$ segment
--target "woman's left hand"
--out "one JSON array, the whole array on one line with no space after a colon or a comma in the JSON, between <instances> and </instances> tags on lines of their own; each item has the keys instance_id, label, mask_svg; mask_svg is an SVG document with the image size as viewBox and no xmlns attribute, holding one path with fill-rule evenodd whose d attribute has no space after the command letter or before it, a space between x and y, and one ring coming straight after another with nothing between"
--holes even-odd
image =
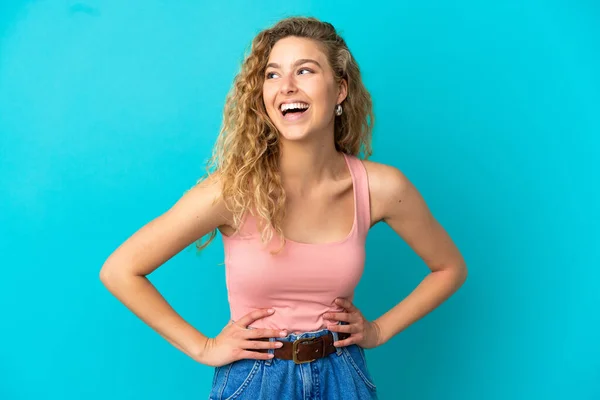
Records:
<instances>
[{"instance_id":1,"label":"woman's left hand","mask_svg":"<svg viewBox=\"0 0 600 400\"><path fill-rule=\"evenodd\" d=\"M341 321L348 323L343 325L335 324L331 324L326 328L332 331L352 334L349 338L334 343L334 347L342 347L354 344L364 348L374 348L381 344L381 335L380 328L377 323L366 320L360 311L349 301L345 299L339 298L335 300L335 304L343 308L346 312L336 313L326 313L323 317L328 320Z\"/></svg>"}]
</instances>

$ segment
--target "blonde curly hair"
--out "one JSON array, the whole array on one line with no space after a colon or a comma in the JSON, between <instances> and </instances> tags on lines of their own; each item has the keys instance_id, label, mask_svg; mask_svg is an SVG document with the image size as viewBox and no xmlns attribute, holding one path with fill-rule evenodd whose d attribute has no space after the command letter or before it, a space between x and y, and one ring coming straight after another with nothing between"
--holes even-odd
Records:
<instances>
[{"instance_id":1,"label":"blonde curly hair","mask_svg":"<svg viewBox=\"0 0 600 400\"><path fill-rule=\"evenodd\" d=\"M348 82L348 94L343 103L344 114L335 117L334 128L334 137L336 149L347 154L359 156L361 152L366 160L371 154L371 134L374 122L371 96L363 84L359 67L343 39L331 24L312 17L289 17L262 31L252 41L250 52L245 58L225 102L222 127L211 157L207 165L207 175L218 171L222 186L222 196L228 209L233 214L233 228L239 232L246 211L256 216L263 243L270 242L275 231L279 236L284 247L285 240L281 226L285 215L286 196L279 172L280 147L278 130L268 116L263 100L262 91L267 61L276 41L291 36L311 39L317 42L329 61L336 83L344 79ZM198 241L196 245L198 251L207 246L217 235L216 228L205 243Z\"/></svg>"}]
</instances>

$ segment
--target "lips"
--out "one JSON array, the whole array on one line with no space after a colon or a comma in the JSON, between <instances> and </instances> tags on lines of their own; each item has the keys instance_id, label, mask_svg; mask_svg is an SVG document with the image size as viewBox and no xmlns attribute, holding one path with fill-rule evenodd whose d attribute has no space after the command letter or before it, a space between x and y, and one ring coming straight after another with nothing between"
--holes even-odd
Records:
<instances>
[{"instance_id":1,"label":"lips","mask_svg":"<svg viewBox=\"0 0 600 400\"><path fill-rule=\"evenodd\" d=\"M282 106L285 105L301 104L305 105L310 106L310 103L301 99L288 99L290 100L286 100L279 103L277 108L281 111Z\"/></svg>"},{"instance_id":2,"label":"lips","mask_svg":"<svg viewBox=\"0 0 600 400\"><path fill-rule=\"evenodd\" d=\"M311 106L310 106L303 111L299 112L288 112L284 115L280 109L280 114L282 115L282 119L285 121L295 121L300 119L306 116L311 108Z\"/></svg>"},{"instance_id":3,"label":"lips","mask_svg":"<svg viewBox=\"0 0 600 400\"><path fill-rule=\"evenodd\" d=\"M308 110L310 107L311 106L306 103L303 103L307 105L306 106L305 108L301 107L288 108L288 109L282 111L280 106L280 111L284 116L290 113L302 113Z\"/></svg>"}]
</instances>

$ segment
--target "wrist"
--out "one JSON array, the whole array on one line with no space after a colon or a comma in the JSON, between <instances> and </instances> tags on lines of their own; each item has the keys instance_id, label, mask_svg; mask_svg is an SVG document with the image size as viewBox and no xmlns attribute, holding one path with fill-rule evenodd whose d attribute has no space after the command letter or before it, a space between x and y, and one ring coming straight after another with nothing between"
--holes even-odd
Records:
<instances>
[{"instance_id":1,"label":"wrist","mask_svg":"<svg viewBox=\"0 0 600 400\"><path fill-rule=\"evenodd\" d=\"M377 319L372 322L377 333L377 347L382 345L386 343L389 339L389 337L387 337L383 328L380 321Z\"/></svg>"},{"instance_id":2,"label":"wrist","mask_svg":"<svg viewBox=\"0 0 600 400\"><path fill-rule=\"evenodd\" d=\"M193 359L198 362L204 364L204 360L207 350L210 346L209 343L211 339L207 337L202 335L202 336L195 339L192 344L190 349L190 353Z\"/></svg>"}]
</instances>

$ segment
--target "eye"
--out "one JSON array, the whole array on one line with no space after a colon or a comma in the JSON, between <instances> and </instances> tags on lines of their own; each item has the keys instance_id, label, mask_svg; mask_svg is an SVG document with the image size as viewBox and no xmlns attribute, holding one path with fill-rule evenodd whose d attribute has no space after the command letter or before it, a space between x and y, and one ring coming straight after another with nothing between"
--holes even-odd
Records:
<instances>
[{"instance_id":1,"label":"eye","mask_svg":"<svg viewBox=\"0 0 600 400\"><path fill-rule=\"evenodd\" d=\"M313 73L314 71L308 68L302 68L298 70L298 73L301 75L303 75L302 71L306 71L310 73ZM274 72L270 72L266 74L266 79L272 79L273 75L274 75L278 74Z\"/></svg>"}]
</instances>

